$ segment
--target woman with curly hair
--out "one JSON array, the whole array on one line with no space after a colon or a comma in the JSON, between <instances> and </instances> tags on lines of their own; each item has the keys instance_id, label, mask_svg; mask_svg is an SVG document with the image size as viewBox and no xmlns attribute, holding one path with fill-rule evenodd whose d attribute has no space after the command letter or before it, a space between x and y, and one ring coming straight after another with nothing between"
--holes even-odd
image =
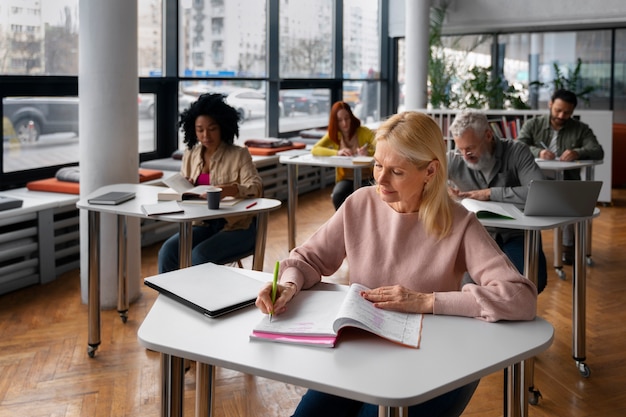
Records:
<instances>
[{"instance_id":1,"label":"woman with curly hair","mask_svg":"<svg viewBox=\"0 0 626 417\"><path fill-rule=\"evenodd\" d=\"M262 181L247 149L234 144L234 138L239 135L239 116L237 110L225 103L224 98L221 94L203 94L180 115L179 125L184 133L184 142L186 146L182 159L181 174L195 185L214 185L222 189L221 197L253 198L262 196ZM256 227L254 215L243 215L205 221L193 226L192 249L192 266L208 262L222 264L236 260L239 256L253 250L256 236ZM158 254L158 273L179 269L179 233L165 241Z\"/></svg>"}]
</instances>

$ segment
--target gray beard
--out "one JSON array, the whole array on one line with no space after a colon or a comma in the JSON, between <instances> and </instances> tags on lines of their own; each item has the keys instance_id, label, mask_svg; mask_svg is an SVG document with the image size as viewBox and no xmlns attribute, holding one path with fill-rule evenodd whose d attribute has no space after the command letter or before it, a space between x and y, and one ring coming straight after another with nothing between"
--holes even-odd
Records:
<instances>
[{"instance_id":1,"label":"gray beard","mask_svg":"<svg viewBox=\"0 0 626 417\"><path fill-rule=\"evenodd\" d=\"M471 163L465 160L464 160L469 169L481 171L491 170L494 166L495 160L494 156L490 153L487 152L482 155L477 163Z\"/></svg>"}]
</instances>

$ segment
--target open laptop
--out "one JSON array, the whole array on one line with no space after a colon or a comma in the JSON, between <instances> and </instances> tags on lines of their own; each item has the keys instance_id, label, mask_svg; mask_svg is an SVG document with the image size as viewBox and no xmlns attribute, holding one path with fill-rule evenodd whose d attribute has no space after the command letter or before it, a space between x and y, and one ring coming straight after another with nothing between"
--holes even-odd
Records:
<instances>
[{"instance_id":1,"label":"open laptop","mask_svg":"<svg viewBox=\"0 0 626 417\"><path fill-rule=\"evenodd\" d=\"M145 278L144 283L148 286L211 318L217 317L253 304L259 291L265 283L239 273L229 268L211 263L208 263Z\"/></svg>"},{"instance_id":2,"label":"open laptop","mask_svg":"<svg viewBox=\"0 0 626 417\"><path fill-rule=\"evenodd\" d=\"M577 217L587 217L592 215L596 205L602 185L602 181L585 181L567 180L563 181L555 180L533 180L530 184L529 190L523 212L527 216Z\"/></svg>"}]
</instances>

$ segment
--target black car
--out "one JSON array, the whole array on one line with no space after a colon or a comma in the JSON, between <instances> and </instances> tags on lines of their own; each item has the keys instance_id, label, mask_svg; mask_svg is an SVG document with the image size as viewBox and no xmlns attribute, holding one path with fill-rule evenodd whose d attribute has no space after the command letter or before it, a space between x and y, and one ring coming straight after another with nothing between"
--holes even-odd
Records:
<instances>
[{"instance_id":1,"label":"black car","mask_svg":"<svg viewBox=\"0 0 626 417\"><path fill-rule=\"evenodd\" d=\"M330 98L328 90L282 90L280 96L285 116L289 116L295 113L304 113L312 115L320 114L320 112L327 113L330 111Z\"/></svg>"},{"instance_id":2,"label":"black car","mask_svg":"<svg viewBox=\"0 0 626 417\"><path fill-rule=\"evenodd\" d=\"M10 120L19 140L25 142L39 140L39 135L64 132L72 132L78 135L79 119L79 99L75 97L8 97L3 99L3 115Z\"/></svg>"}]
</instances>

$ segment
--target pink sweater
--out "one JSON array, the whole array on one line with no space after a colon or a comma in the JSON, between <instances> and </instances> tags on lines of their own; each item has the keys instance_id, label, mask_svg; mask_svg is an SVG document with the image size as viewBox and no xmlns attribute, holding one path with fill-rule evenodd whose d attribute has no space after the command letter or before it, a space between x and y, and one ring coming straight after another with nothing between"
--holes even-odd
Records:
<instances>
[{"instance_id":1,"label":"pink sweater","mask_svg":"<svg viewBox=\"0 0 626 417\"><path fill-rule=\"evenodd\" d=\"M281 262L281 282L293 282L300 289L307 289L321 280L321 276L333 275L346 257L349 266L350 280L372 288L398 284L416 291L435 294L434 314L474 317L488 321L509 320L530 320L535 318L537 291L533 283L518 272L473 214L458 204L454 205L452 231L447 237L439 241L433 236L427 234L416 213L398 213L378 197L374 187L363 187L354 192L331 218L305 242L291 252L289 258ZM468 272L477 285L468 284L459 290L464 271Z\"/></svg>"}]
</instances>

